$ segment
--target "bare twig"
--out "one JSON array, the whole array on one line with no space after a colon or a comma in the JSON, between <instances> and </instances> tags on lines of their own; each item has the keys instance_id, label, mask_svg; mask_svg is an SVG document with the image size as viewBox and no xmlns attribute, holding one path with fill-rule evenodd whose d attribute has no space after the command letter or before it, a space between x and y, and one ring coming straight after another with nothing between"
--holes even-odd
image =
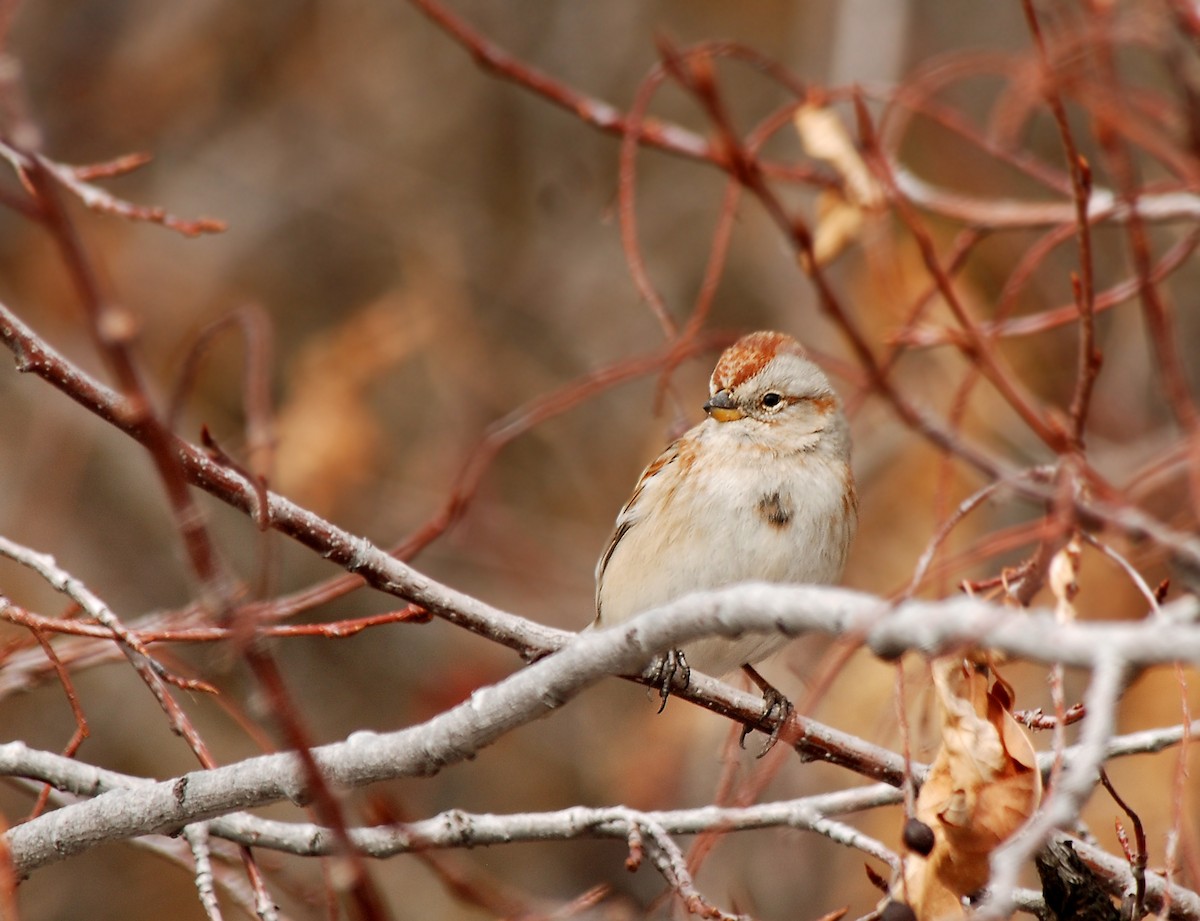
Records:
<instances>
[{"instance_id":1,"label":"bare twig","mask_svg":"<svg viewBox=\"0 0 1200 921\"><path fill-rule=\"evenodd\" d=\"M1134 827L1136 843L1136 851L1131 852L1126 834L1119 821L1116 822L1117 833L1134 878L1135 888L1132 915L1133 921L1137 921L1145 915L1146 873L1148 858L1146 834L1140 818L1117 792L1105 771L1102 767L1099 772L1100 782L1120 808L1128 816Z\"/></svg>"}]
</instances>

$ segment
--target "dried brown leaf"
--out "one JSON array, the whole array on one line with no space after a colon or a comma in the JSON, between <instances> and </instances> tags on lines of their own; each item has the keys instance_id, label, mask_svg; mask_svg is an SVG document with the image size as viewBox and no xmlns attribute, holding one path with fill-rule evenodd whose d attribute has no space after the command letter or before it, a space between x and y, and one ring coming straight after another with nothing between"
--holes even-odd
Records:
<instances>
[{"instance_id":1,"label":"dried brown leaf","mask_svg":"<svg viewBox=\"0 0 1200 921\"><path fill-rule=\"evenodd\" d=\"M813 242L813 260L819 265L827 264L860 236L867 212L878 209L884 204L884 192L862 157L840 118L835 112L825 107L808 104L800 107L795 114L794 123L804 149L811 157L826 161L839 173L843 181L841 188L825 190L818 200Z\"/></svg>"},{"instance_id":2,"label":"dried brown leaf","mask_svg":"<svg viewBox=\"0 0 1200 921\"><path fill-rule=\"evenodd\" d=\"M1054 555L1049 566L1048 581L1051 590L1056 600L1056 617L1063 622L1075 621L1077 617L1073 602L1079 591L1078 577L1081 559L1081 543L1077 534L1061 549Z\"/></svg>"},{"instance_id":3,"label":"dried brown leaf","mask_svg":"<svg viewBox=\"0 0 1200 921\"><path fill-rule=\"evenodd\" d=\"M804 149L811 157L826 161L843 177L845 188L845 199L863 209L876 209L882 206L885 198L884 191L866 164L841 119L832 109L806 103L795 112L794 123Z\"/></svg>"},{"instance_id":4,"label":"dried brown leaf","mask_svg":"<svg viewBox=\"0 0 1200 921\"><path fill-rule=\"evenodd\" d=\"M965 661L941 660L933 666L934 683L943 711L942 742L917 802L916 817L934 832L934 845L927 857L910 853L906 858L903 885L893 894L911 906L919 921L963 917L962 899L982 889L989 877L988 856L1030 817L1041 798L1041 779L1032 742L1011 714L1012 689L989 668Z\"/></svg>"},{"instance_id":5,"label":"dried brown leaf","mask_svg":"<svg viewBox=\"0 0 1200 921\"><path fill-rule=\"evenodd\" d=\"M817 265L827 265L860 236L866 215L861 207L848 201L839 190L831 189L822 192L817 201L817 218L813 234L813 258Z\"/></svg>"}]
</instances>

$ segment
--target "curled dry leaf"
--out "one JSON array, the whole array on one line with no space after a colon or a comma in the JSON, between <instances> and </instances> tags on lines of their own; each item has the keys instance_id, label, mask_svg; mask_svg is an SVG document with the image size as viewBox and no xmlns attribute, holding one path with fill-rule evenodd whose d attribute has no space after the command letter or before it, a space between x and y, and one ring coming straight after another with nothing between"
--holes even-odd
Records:
<instances>
[{"instance_id":1,"label":"curled dry leaf","mask_svg":"<svg viewBox=\"0 0 1200 921\"><path fill-rule=\"evenodd\" d=\"M839 189L829 189L821 193L817 201L817 219L813 233L812 250L813 260L819 265L828 264L850 244L859 238L865 221L864 209L846 199Z\"/></svg>"},{"instance_id":2,"label":"curled dry leaf","mask_svg":"<svg viewBox=\"0 0 1200 921\"><path fill-rule=\"evenodd\" d=\"M1048 574L1049 586L1056 600L1056 618L1063 622L1075 621L1077 617L1073 602L1079 591L1078 576L1081 559L1081 543L1077 534L1061 549L1055 554L1051 561Z\"/></svg>"},{"instance_id":3,"label":"curled dry leaf","mask_svg":"<svg viewBox=\"0 0 1200 921\"><path fill-rule=\"evenodd\" d=\"M848 245L859 237L868 211L877 210L883 206L885 197L883 189L868 167L838 115L824 106L805 104L796 111L794 123L803 147L809 156L829 163L842 176L842 187L824 191L818 200L816 225L814 230L812 256L818 265L826 264L833 259Z\"/></svg>"},{"instance_id":4,"label":"curled dry leaf","mask_svg":"<svg viewBox=\"0 0 1200 921\"><path fill-rule=\"evenodd\" d=\"M903 880L894 884L893 898L909 903L919 921L963 917L963 899L983 889L989 878L989 855L1033 814L1041 798L1041 779L1032 742L1012 716L1012 689L989 667L961 660L938 660L933 667L934 684L943 712L941 745L917 801L916 817L933 831L933 845L926 857L911 852L906 856Z\"/></svg>"},{"instance_id":5,"label":"curled dry leaf","mask_svg":"<svg viewBox=\"0 0 1200 921\"><path fill-rule=\"evenodd\" d=\"M806 152L812 157L826 161L837 170L844 180L846 199L864 208L873 209L881 207L884 203L885 196L882 188L866 164L840 118L836 113L824 106L805 104L796 111L794 123Z\"/></svg>"}]
</instances>

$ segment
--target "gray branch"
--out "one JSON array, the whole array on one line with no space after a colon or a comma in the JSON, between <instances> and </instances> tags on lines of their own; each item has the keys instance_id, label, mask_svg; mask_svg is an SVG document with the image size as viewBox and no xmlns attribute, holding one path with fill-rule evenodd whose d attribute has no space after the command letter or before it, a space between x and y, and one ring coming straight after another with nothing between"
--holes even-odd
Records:
<instances>
[{"instance_id":1,"label":"gray branch","mask_svg":"<svg viewBox=\"0 0 1200 921\"><path fill-rule=\"evenodd\" d=\"M473 755L509 731L550 712L604 676L636 672L660 652L706 635L779 630L794 637L811 631L858 637L879 654L893 658L908 650L934 656L967 646L979 646L1038 663L1094 668L1102 662L1133 670L1177 661L1200 662L1200 627L1194 623L1197 601L1188 597L1163 608L1163 617L1150 622L1057 623L1048 611L1019 614L1009 608L965 598L937 603L913 601L894 608L875 596L833 587L771 585L752 583L687 597L613 629L580 633L558 652L474 694L468 700L422 724L392 733L357 732L342 742L313 749L318 763L334 786L357 787L395 777L428 774ZM100 843L152 833L175 833L190 823L285 799L302 805L308 797L303 774L293 754L285 753L254 758L210 771L195 771L167 781L111 790L90 801L69 806L10 830L6 836L16 870L22 874ZM91 779L101 787L106 776L98 771Z\"/></svg>"},{"instance_id":2,"label":"gray branch","mask_svg":"<svg viewBox=\"0 0 1200 921\"><path fill-rule=\"evenodd\" d=\"M951 190L921 178L900 163L892 161L890 165L899 191L911 202L934 213L980 227L1019 229L1071 224L1076 220L1075 203L1067 199L1045 200L1026 200L980 197ZM1183 190L1140 195L1133 208L1109 189L1093 188L1088 201L1088 218L1093 222L1126 223L1135 211L1142 220L1151 222L1194 221L1200 216L1200 196Z\"/></svg>"}]
</instances>

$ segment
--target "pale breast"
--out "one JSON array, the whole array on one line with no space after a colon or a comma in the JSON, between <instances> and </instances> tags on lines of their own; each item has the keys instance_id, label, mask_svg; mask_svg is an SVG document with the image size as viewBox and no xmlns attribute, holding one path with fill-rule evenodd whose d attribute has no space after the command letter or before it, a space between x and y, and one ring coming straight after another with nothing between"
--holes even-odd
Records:
<instances>
[{"instance_id":1,"label":"pale breast","mask_svg":"<svg viewBox=\"0 0 1200 921\"><path fill-rule=\"evenodd\" d=\"M698 453L676 443L656 461L618 520L614 542L598 568L598 624L614 624L692 592L753 580L792 583L825 583L839 580L856 517L849 469L844 460L815 451L785 455L738 443L724 443L720 465L701 461L712 453L702 440ZM779 636L732 641L706 641L684 649L691 666L716 675L766 656L787 641Z\"/></svg>"}]
</instances>

